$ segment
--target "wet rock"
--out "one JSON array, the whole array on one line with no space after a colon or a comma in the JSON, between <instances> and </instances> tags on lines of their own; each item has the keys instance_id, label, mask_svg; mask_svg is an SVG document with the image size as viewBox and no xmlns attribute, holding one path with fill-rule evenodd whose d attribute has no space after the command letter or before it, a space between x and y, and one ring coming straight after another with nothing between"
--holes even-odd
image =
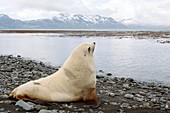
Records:
<instances>
[{"instance_id":1,"label":"wet rock","mask_svg":"<svg viewBox=\"0 0 170 113\"><path fill-rule=\"evenodd\" d=\"M24 101L22 100L21 100L17 101L17 103L15 105L19 106L25 110L28 111L30 111L34 109L32 105L30 105Z\"/></svg>"},{"instance_id":2,"label":"wet rock","mask_svg":"<svg viewBox=\"0 0 170 113\"><path fill-rule=\"evenodd\" d=\"M134 95L130 94L125 94L124 97L128 99L134 99Z\"/></svg>"}]
</instances>

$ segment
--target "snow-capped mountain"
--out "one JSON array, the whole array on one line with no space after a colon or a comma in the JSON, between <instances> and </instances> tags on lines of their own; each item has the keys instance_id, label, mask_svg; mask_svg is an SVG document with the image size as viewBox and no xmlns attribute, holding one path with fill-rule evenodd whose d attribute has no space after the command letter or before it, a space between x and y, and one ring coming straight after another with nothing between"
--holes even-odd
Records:
<instances>
[{"instance_id":1,"label":"snow-capped mountain","mask_svg":"<svg viewBox=\"0 0 170 113\"><path fill-rule=\"evenodd\" d=\"M2 14L0 14L0 29L107 29L122 28L126 28L126 26L114 20L113 18L109 17L104 17L97 15L79 15L81 14L74 15L66 13L60 13L60 14L56 16L51 19L40 19L34 20L24 21L13 19L6 15Z\"/></svg>"}]
</instances>

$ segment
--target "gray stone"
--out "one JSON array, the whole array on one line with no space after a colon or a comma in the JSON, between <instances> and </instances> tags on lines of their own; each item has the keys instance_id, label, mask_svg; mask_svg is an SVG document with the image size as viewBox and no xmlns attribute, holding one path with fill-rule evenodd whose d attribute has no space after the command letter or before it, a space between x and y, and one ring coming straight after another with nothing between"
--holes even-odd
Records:
<instances>
[{"instance_id":1,"label":"gray stone","mask_svg":"<svg viewBox=\"0 0 170 113\"><path fill-rule=\"evenodd\" d=\"M130 94L125 94L124 97L128 99L133 99L134 97L134 95Z\"/></svg>"},{"instance_id":2,"label":"gray stone","mask_svg":"<svg viewBox=\"0 0 170 113\"><path fill-rule=\"evenodd\" d=\"M82 108L80 108L76 111L79 112L83 112L85 110Z\"/></svg>"},{"instance_id":3,"label":"gray stone","mask_svg":"<svg viewBox=\"0 0 170 113\"><path fill-rule=\"evenodd\" d=\"M0 95L0 98L3 99L7 99L8 97L8 95Z\"/></svg>"},{"instance_id":4,"label":"gray stone","mask_svg":"<svg viewBox=\"0 0 170 113\"><path fill-rule=\"evenodd\" d=\"M167 102L165 97L161 97L160 100L160 102L166 103Z\"/></svg>"},{"instance_id":5,"label":"gray stone","mask_svg":"<svg viewBox=\"0 0 170 113\"><path fill-rule=\"evenodd\" d=\"M89 109L90 113L94 113L95 112L91 109Z\"/></svg>"},{"instance_id":6,"label":"gray stone","mask_svg":"<svg viewBox=\"0 0 170 113\"><path fill-rule=\"evenodd\" d=\"M103 111L99 111L96 113L105 113Z\"/></svg>"},{"instance_id":7,"label":"gray stone","mask_svg":"<svg viewBox=\"0 0 170 113\"><path fill-rule=\"evenodd\" d=\"M34 108L39 111L39 110L44 109L48 109L48 107L46 106L38 105L37 104Z\"/></svg>"},{"instance_id":8,"label":"gray stone","mask_svg":"<svg viewBox=\"0 0 170 113\"><path fill-rule=\"evenodd\" d=\"M157 103L158 101L158 99L156 98L152 98L150 101L154 103Z\"/></svg>"},{"instance_id":9,"label":"gray stone","mask_svg":"<svg viewBox=\"0 0 170 113\"><path fill-rule=\"evenodd\" d=\"M111 105L117 106L119 104L116 102L110 102Z\"/></svg>"},{"instance_id":10,"label":"gray stone","mask_svg":"<svg viewBox=\"0 0 170 113\"><path fill-rule=\"evenodd\" d=\"M42 109L37 113L57 113L58 111L55 112L55 110L50 110Z\"/></svg>"},{"instance_id":11,"label":"gray stone","mask_svg":"<svg viewBox=\"0 0 170 113\"><path fill-rule=\"evenodd\" d=\"M156 97L157 96L149 93L147 94L149 99L152 99Z\"/></svg>"},{"instance_id":12,"label":"gray stone","mask_svg":"<svg viewBox=\"0 0 170 113\"><path fill-rule=\"evenodd\" d=\"M5 100L3 103L7 104L11 104L13 102L9 100Z\"/></svg>"},{"instance_id":13,"label":"gray stone","mask_svg":"<svg viewBox=\"0 0 170 113\"><path fill-rule=\"evenodd\" d=\"M5 108L1 108L0 111L1 112L5 111Z\"/></svg>"},{"instance_id":14,"label":"gray stone","mask_svg":"<svg viewBox=\"0 0 170 113\"><path fill-rule=\"evenodd\" d=\"M24 101L22 100L18 100L20 101L17 101L15 105L17 105L24 109L24 110L29 111L30 111L34 109L32 105L30 105Z\"/></svg>"},{"instance_id":15,"label":"gray stone","mask_svg":"<svg viewBox=\"0 0 170 113\"><path fill-rule=\"evenodd\" d=\"M141 91L139 91L139 94L143 96L147 95L146 94L145 92Z\"/></svg>"},{"instance_id":16,"label":"gray stone","mask_svg":"<svg viewBox=\"0 0 170 113\"><path fill-rule=\"evenodd\" d=\"M151 102L156 103L157 101L157 99L156 98L153 98L152 97Z\"/></svg>"},{"instance_id":17,"label":"gray stone","mask_svg":"<svg viewBox=\"0 0 170 113\"><path fill-rule=\"evenodd\" d=\"M66 113L66 111L64 110L59 110L58 112L55 110L54 109L52 113Z\"/></svg>"},{"instance_id":18,"label":"gray stone","mask_svg":"<svg viewBox=\"0 0 170 113\"><path fill-rule=\"evenodd\" d=\"M130 89L130 85L128 84L123 84L123 88Z\"/></svg>"},{"instance_id":19,"label":"gray stone","mask_svg":"<svg viewBox=\"0 0 170 113\"><path fill-rule=\"evenodd\" d=\"M134 98L135 100L139 102L142 102L143 100L143 98L135 97Z\"/></svg>"},{"instance_id":20,"label":"gray stone","mask_svg":"<svg viewBox=\"0 0 170 113\"><path fill-rule=\"evenodd\" d=\"M137 109L139 107L136 105L132 105L133 110L134 109Z\"/></svg>"},{"instance_id":21,"label":"gray stone","mask_svg":"<svg viewBox=\"0 0 170 113\"><path fill-rule=\"evenodd\" d=\"M150 103L148 102L146 103L144 103L143 106L147 108L150 108Z\"/></svg>"},{"instance_id":22,"label":"gray stone","mask_svg":"<svg viewBox=\"0 0 170 113\"><path fill-rule=\"evenodd\" d=\"M122 103L120 107L123 108L131 108L128 103Z\"/></svg>"},{"instance_id":23,"label":"gray stone","mask_svg":"<svg viewBox=\"0 0 170 113\"><path fill-rule=\"evenodd\" d=\"M114 93L109 93L109 96L113 97L117 95Z\"/></svg>"},{"instance_id":24,"label":"gray stone","mask_svg":"<svg viewBox=\"0 0 170 113\"><path fill-rule=\"evenodd\" d=\"M125 91L120 90L120 95L124 95L125 93Z\"/></svg>"},{"instance_id":25,"label":"gray stone","mask_svg":"<svg viewBox=\"0 0 170 113\"><path fill-rule=\"evenodd\" d=\"M166 109L170 110L170 101L168 101L165 106L165 110Z\"/></svg>"},{"instance_id":26,"label":"gray stone","mask_svg":"<svg viewBox=\"0 0 170 113\"><path fill-rule=\"evenodd\" d=\"M134 95L140 98L143 98L143 96L139 94L136 94Z\"/></svg>"}]
</instances>

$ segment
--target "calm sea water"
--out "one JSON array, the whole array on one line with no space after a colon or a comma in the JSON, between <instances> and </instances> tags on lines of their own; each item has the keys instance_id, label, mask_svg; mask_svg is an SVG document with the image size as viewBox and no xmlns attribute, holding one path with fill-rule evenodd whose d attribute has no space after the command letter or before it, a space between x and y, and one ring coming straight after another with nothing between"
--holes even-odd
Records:
<instances>
[{"instance_id":1,"label":"calm sea water","mask_svg":"<svg viewBox=\"0 0 170 113\"><path fill-rule=\"evenodd\" d=\"M95 41L97 43L94 55L96 67L97 71L102 70L107 73L109 72L113 74L112 76L125 77L131 77L138 80L145 81L151 81L158 82L170 85L170 44L161 44L156 42L156 40L148 39L129 39L125 38L123 39L119 39L115 37L94 37L90 38L82 37L61 37L57 34L0 34L0 55L7 55L11 54L15 56L19 54L23 57L40 61L42 61L53 66L61 66L67 58L74 48L77 45L82 42L91 42Z\"/></svg>"}]
</instances>

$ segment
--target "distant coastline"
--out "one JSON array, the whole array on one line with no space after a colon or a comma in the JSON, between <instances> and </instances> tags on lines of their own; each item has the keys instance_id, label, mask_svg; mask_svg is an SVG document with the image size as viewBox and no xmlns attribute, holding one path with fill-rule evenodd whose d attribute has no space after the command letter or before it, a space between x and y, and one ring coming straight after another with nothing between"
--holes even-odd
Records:
<instances>
[{"instance_id":1,"label":"distant coastline","mask_svg":"<svg viewBox=\"0 0 170 113\"><path fill-rule=\"evenodd\" d=\"M120 36L118 37L126 36L139 37L143 37L147 36L145 37L156 38L170 38L170 31L141 31L143 30L139 31L131 31L127 29L127 31L120 31L122 30L118 31L100 30L96 30L90 29L92 30L86 29L88 30L81 29L83 30L79 29L58 29L60 30L52 29L34 29L36 30L28 29L30 30L26 29L20 29L16 30L15 29L11 30L0 30L0 33L60 33L67 36L73 36L80 37L84 36L91 37L105 37Z\"/></svg>"}]
</instances>

